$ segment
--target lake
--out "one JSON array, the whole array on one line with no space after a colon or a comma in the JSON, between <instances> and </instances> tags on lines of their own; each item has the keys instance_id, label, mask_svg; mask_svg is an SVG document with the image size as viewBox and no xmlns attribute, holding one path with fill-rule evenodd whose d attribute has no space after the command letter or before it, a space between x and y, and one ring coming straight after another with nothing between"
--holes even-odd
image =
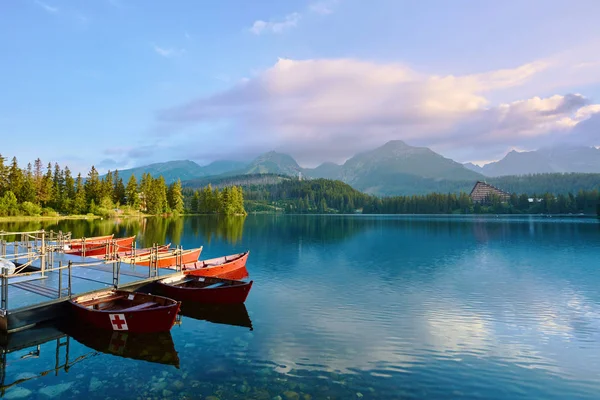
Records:
<instances>
[{"instance_id":1,"label":"lake","mask_svg":"<svg viewBox=\"0 0 600 400\"><path fill-rule=\"evenodd\" d=\"M53 338L54 327L48 327L49 342L5 355L3 385L17 383L1 393L7 398L115 398L289 399L598 399L600 387L600 222L593 218L506 217L483 216L326 216L254 215L242 218L199 217L110 221L62 221L58 223L1 223L0 230L60 229L73 232L74 237L114 233L120 236L137 234L140 247L160 243L182 244L185 248L204 246L202 259L251 250L247 266L254 284L245 306L223 309L192 307L169 334L148 338L97 332L69 332L73 336Z\"/></svg>"}]
</instances>

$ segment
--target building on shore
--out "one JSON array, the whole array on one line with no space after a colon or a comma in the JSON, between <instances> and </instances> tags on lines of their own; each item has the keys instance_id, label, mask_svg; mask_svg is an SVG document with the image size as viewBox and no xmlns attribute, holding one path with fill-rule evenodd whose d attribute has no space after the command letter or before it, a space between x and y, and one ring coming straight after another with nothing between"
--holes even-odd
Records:
<instances>
[{"instance_id":1,"label":"building on shore","mask_svg":"<svg viewBox=\"0 0 600 400\"><path fill-rule=\"evenodd\" d=\"M485 182L481 181L477 181L470 194L471 199L473 203L484 203L489 201L492 196L496 196L500 198L500 200L504 202L509 200L511 195L508 193Z\"/></svg>"}]
</instances>

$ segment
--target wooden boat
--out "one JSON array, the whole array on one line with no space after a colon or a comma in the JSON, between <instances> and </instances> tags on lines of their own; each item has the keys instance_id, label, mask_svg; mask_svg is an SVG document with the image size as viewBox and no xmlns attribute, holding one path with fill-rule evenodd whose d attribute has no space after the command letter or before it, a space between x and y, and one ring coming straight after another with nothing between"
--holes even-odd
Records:
<instances>
[{"instance_id":1,"label":"wooden boat","mask_svg":"<svg viewBox=\"0 0 600 400\"><path fill-rule=\"evenodd\" d=\"M85 256L103 257L107 255L109 256L117 252L120 252L126 249L131 249L135 240L135 236L130 236L132 237L113 239L102 242L86 242L74 249L65 251L66 254Z\"/></svg>"},{"instance_id":2,"label":"wooden boat","mask_svg":"<svg viewBox=\"0 0 600 400\"><path fill-rule=\"evenodd\" d=\"M69 249L76 249L81 247L85 243L101 243L112 240L114 234L110 234L112 235L98 236L94 237L82 238L68 240L65 244Z\"/></svg>"},{"instance_id":3,"label":"wooden boat","mask_svg":"<svg viewBox=\"0 0 600 400\"><path fill-rule=\"evenodd\" d=\"M75 297L70 301L76 317L82 322L86 322L98 328L108 330L136 332L154 332L169 331L174 323L181 303L165 297L141 293L136 293L112 289L97 293Z\"/></svg>"},{"instance_id":4,"label":"wooden boat","mask_svg":"<svg viewBox=\"0 0 600 400\"><path fill-rule=\"evenodd\" d=\"M180 275L175 277L171 277L158 281L157 284L162 294L167 297L182 301L191 301L200 303L223 304L233 304L244 303L254 282L250 281L232 280L219 278L188 275Z\"/></svg>"},{"instance_id":5,"label":"wooden boat","mask_svg":"<svg viewBox=\"0 0 600 400\"><path fill-rule=\"evenodd\" d=\"M183 265L182 270L185 274L208 277L215 277L227 279L241 280L249 276L246 267L246 262L249 255L249 251L246 252L212 259L204 260L186 264Z\"/></svg>"},{"instance_id":6,"label":"wooden boat","mask_svg":"<svg viewBox=\"0 0 600 400\"><path fill-rule=\"evenodd\" d=\"M252 322L246 308L245 304L205 304L193 302L183 302L180 311L180 315L193 319L206 321L217 324L224 324L232 326L236 326L245 327L253 330Z\"/></svg>"},{"instance_id":7,"label":"wooden boat","mask_svg":"<svg viewBox=\"0 0 600 400\"><path fill-rule=\"evenodd\" d=\"M125 261L129 262L128 259L146 256L150 254L154 249L160 253L165 253L171 251L170 244L166 244L168 245L163 245L153 248L150 247L148 248L131 249L124 251L120 251L116 253L111 253L111 259L125 259ZM98 256L91 256L94 258L101 259L105 258L103 254Z\"/></svg>"},{"instance_id":8,"label":"wooden boat","mask_svg":"<svg viewBox=\"0 0 600 400\"><path fill-rule=\"evenodd\" d=\"M195 249L181 251L176 249L168 252L159 253L156 265L160 268L164 268L173 267L179 265L184 265L188 263L192 263L197 261L202 251L202 247ZM152 259L155 255L149 254L145 255L128 258L124 258L123 261L142 266L146 266L155 265Z\"/></svg>"},{"instance_id":9,"label":"wooden boat","mask_svg":"<svg viewBox=\"0 0 600 400\"><path fill-rule=\"evenodd\" d=\"M172 365L179 369L180 360L177 352L170 332L144 333L138 333L123 331L117 331L95 330L91 329L86 325L71 322L62 326L61 329L67 334L83 345L100 352L121 357L145 361L153 363L168 365Z\"/></svg>"}]
</instances>

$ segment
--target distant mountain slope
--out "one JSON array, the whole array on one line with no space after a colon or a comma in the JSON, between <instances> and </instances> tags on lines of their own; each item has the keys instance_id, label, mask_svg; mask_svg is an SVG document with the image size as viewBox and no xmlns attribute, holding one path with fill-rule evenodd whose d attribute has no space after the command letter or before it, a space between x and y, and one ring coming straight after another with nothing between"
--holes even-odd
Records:
<instances>
[{"instance_id":1,"label":"distant mountain slope","mask_svg":"<svg viewBox=\"0 0 600 400\"><path fill-rule=\"evenodd\" d=\"M196 189L204 187L209 184L214 187L237 186L245 187L255 185L271 185L280 183L292 179L288 176L284 175L270 174L241 174L243 175L225 176L213 176L197 178L181 182L184 188Z\"/></svg>"},{"instance_id":2,"label":"distant mountain slope","mask_svg":"<svg viewBox=\"0 0 600 400\"><path fill-rule=\"evenodd\" d=\"M241 172L244 174L280 174L292 176L297 176L303 170L292 157L286 154L279 153L272 151L259 156L255 159L245 168Z\"/></svg>"},{"instance_id":3,"label":"distant mountain slope","mask_svg":"<svg viewBox=\"0 0 600 400\"><path fill-rule=\"evenodd\" d=\"M229 173L233 171L237 171L246 168L249 164L246 162L235 161L227 160L219 160L211 163L201 168L205 176L209 176L218 175Z\"/></svg>"},{"instance_id":4,"label":"distant mountain slope","mask_svg":"<svg viewBox=\"0 0 600 400\"><path fill-rule=\"evenodd\" d=\"M448 189L452 191L464 189L472 183L484 177L466 168L461 164L440 155L425 147L413 147L399 140L395 140L387 143L379 148L356 155L337 168L334 164L322 165L312 170L307 170L307 175L316 178L337 178L364 192L375 194L391 195L410 194L418 194Z\"/></svg>"},{"instance_id":5,"label":"distant mountain slope","mask_svg":"<svg viewBox=\"0 0 600 400\"><path fill-rule=\"evenodd\" d=\"M463 164L464 167L470 170L481 174L483 173L483 168L478 165L469 162Z\"/></svg>"},{"instance_id":6,"label":"distant mountain slope","mask_svg":"<svg viewBox=\"0 0 600 400\"><path fill-rule=\"evenodd\" d=\"M178 179L185 180L194 178L203 175L202 167L193 161L185 160L178 160L161 163L157 163L125 170L119 171L119 175L126 184L131 175L135 175L137 180L139 181L144 173L150 173L154 178L162 175L167 183L172 183Z\"/></svg>"},{"instance_id":7,"label":"distant mountain slope","mask_svg":"<svg viewBox=\"0 0 600 400\"><path fill-rule=\"evenodd\" d=\"M340 179L342 171L342 166L331 162L326 162L312 169L308 168L304 168L304 174L309 177L313 178L336 179Z\"/></svg>"},{"instance_id":8,"label":"distant mountain slope","mask_svg":"<svg viewBox=\"0 0 600 400\"><path fill-rule=\"evenodd\" d=\"M126 184L131 175L135 175L139 182L144 173L149 173L154 177L163 176L167 184L174 182L178 179L184 181L200 177L208 176L219 175L238 169L244 168L248 163L224 160L220 161L216 161L205 166L201 166L192 161L186 160L179 160L161 163L157 163L125 170L119 171L119 175Z\"/></svg>"},{"instance_id":9,"label":"distant mountain slope","mask_svg":"<svg viewBox=\"0 0 600 400\"><path fill-rule=\"evenodd\" d=\"M510 175L520 175L542 173L568 173L572 172L585 173L600 173L600 150L593 147L577 146L553 146L555 147L542 148L536 151L522 152L510 151L502 160L484 165L480 171L485 175L491 177Z\"/></svg>"}]
</instances>

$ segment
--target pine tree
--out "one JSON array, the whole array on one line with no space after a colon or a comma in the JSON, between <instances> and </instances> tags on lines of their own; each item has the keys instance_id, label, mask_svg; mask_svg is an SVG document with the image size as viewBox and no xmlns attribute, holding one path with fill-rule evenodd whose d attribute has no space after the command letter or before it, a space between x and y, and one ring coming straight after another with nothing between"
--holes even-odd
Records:
<instances>
[{"instance_id":1,"label":"pine tree","mask_svg":"<svg viewBox=\"0 0 600 400\"><path fill-rule=\"evenodd\" d=\"M24 178L22 170L18 166L16 157L13 157L11 163L10 167L8 169L8 183L10 188L13 193L17 195L18 200L21 202L26 201L23 196L22 189Z\"/></svg>"},{"instance_id":2,"label":"pine tree","mask_svg":"<svg viewBox=\"0 0 600 400\"><path fill-rule=\"evenodd\" d=\"M138 187L136 177L132 174L129 179L127 185L125 189L125 196L126 204L134 208L135 209L139 209L139 204Z\"/></svg>"},{"instance_id":3,"label":"pine tree","mask_svg":"<svg viewBox=\"0 0 600 400\"><path fill-rule=\"evenodd\" d=\"M123 181L121 177L119 177L119 173L117 169L114 174L113 197L113 202L116 204L125 204L125 187Z\"/></svg>"},{"instance_id":4,"label":"pine tree","mask_svg":"<svg viewBox=\"0 0 600 400\"><path fill-rule=\"evenodd\" d=\"M326 213L327 209L327 204L325 198L323 197L320 202L319 205L319 213Z\"/></svg>"},{"instance_id":5,"label":"pine tree","mask_svg":"<svg viewBox=\"0 0 600 400\"><path fill-rule=\"evenodd\" d=\"M35 183L33 175L31 163L28 163L27 171L24 175L21 171L21 176L22 182L20 188L20 194L18 197L21 202L27 202L36 203L36 193Z\"/></svg>"},{"instance_id":6,"label":"pine tree","mask_svg":"<svg viewBox=\"0 0 600 400\"><path fill-rule=\"evenodd\" d=\"M81 174L78 174L76 181L75 188L75 196L72 207L72 212L76 214L84 214L87 210L87 199L85 186L82 179Z\"/></svg>"},{"instance_id":7,"label":"pine tree","mask_svg":"<svg viewBox=\"0 0 600 400\"><path fill-rule=\"evenodd\" d=\"M72 213L72 205L75 200L75 181L73 177L69 168L65 166L64 173L64 183L65 201L63 207L63 211L67 213Z\"/></svg>"},{"instance_id":8,"label":"pine tree","mask_svg":"<svg viewBox=\"0 0 600 400\"><path fill-rule=\"evenodd\" d=\"M47 164L47 172L42 178L41 183L38 188L38 201L42 207L48 207L52 201L54 197L53 189L52 168L51 162Z\"/></svg>"},{"instance_id":9,"label":"pine tree","mask_svg":"<svg viewBox=\"0 0 600 400\"><path fill-rule=\"evenodd\" d=\"M85 189L86 199L87 204L91 204L92 200L96 204L100 204L100 197L102 193L102 184L99 179L99 174L95 167L96 166L92 166L88 174L88 177L84 185Z\"/></svg>"},{"instance_id":10,"label":"pine tree","mask_svg":"<svg viewBox=\"0 0 600 400\"><path fill-rule=\"evenodd\" d=\"M169 206L172 212L176 214L180 214L184 212L184 200L182 192L181 182L179 178L177 181L173 183L169 186L168 195L168 200Z\"/></svg>"},{"instance_id":11,"label":"pine tree","mask_svg":"<svg viewBox=\"0 0 600 400\"><path fill-rule=\"evenodd\" d=\"M9 169L5 164L5 159L0 153L0 196L3 196L5 192L9 189L9 182L8 177Z\"/></svg>"},{"instance_id":12,"label":"pine tree","mask_svg":"<svg viewBox=\"0 0 600 400\"><path fill-rule=\"evenodd\" d=\"M40 158L37 158L34 163L33 178L33 182L35 187L36 195L35 203L38 204L40 203L40 196L42 192L42 183L43 175L42 166L42 162Z\"/></svg>"},{"instance_id":13,"label":"pine tree","mask_svg":"<svg viewBox=\"0 0 600 400\"><path fill-rule=\"evenodd\" d=\"M192 198L190 204L190 213L198 213L200 202L200 195L198 190L195 190Z\"/></svg>"}]
</instances>

